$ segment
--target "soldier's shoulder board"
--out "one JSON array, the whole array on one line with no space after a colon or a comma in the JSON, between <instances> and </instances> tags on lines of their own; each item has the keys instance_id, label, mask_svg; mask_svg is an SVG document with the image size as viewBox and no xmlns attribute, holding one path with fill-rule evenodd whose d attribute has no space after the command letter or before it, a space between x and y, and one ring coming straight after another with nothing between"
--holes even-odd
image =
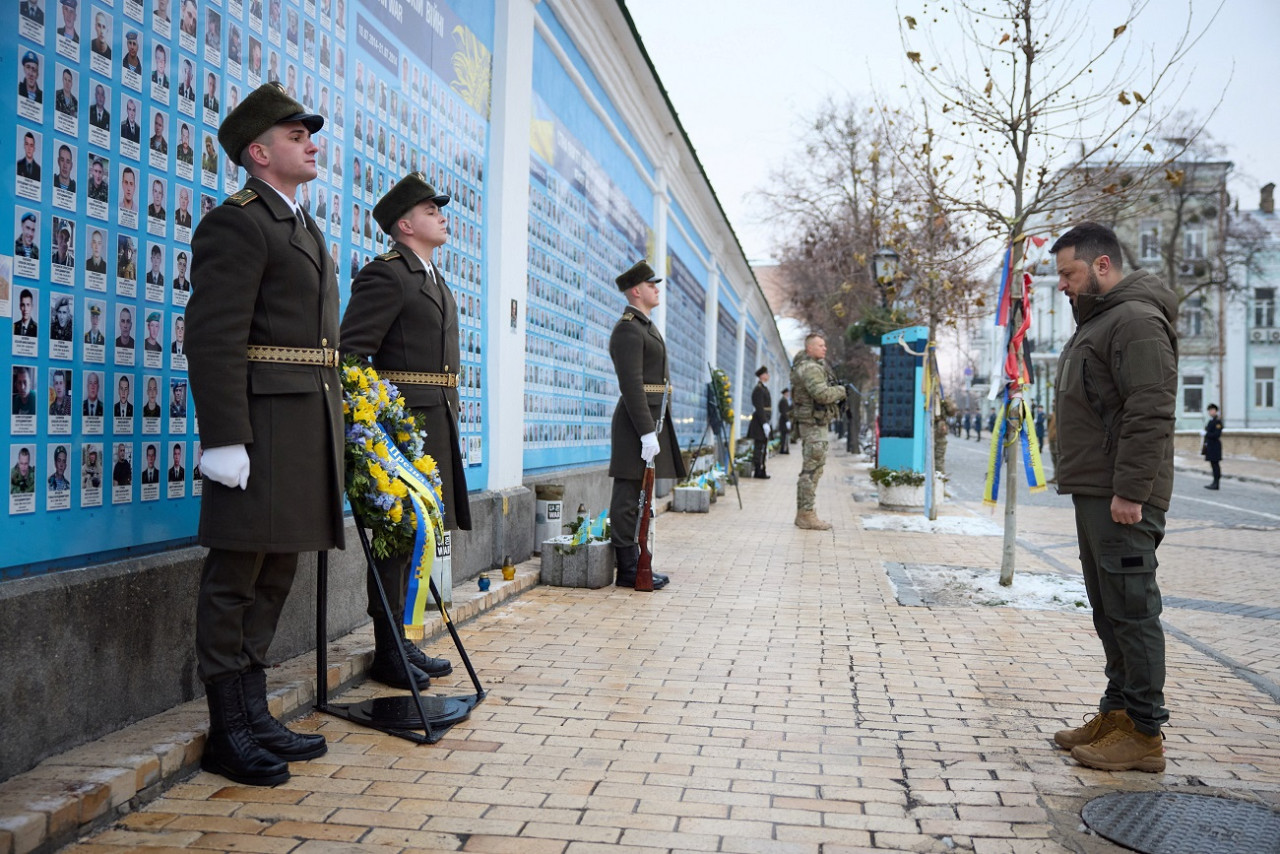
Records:
<instances>
[{"instance_id":1,"label":"soldier's shoulder board","mask_svg":"<svg viewBox=\"0 0 1280 854\"><path fill-rule=\"evenodd\" d=\"M627 312L622 315L620 322L627 322L633 320L635 316L632 312Z\"/></svg>"},{"instance_id":2,"label":"soldier's shoulder board","mask_svg":"<svg viewBox=\"0 0 1280 854\"><path fill-rule=\"evenodd\" d=\"M244 188L226 198L223 204L231 204L242 207L258 198L258 194L253 188Z\"/></svg>"},{"instance_id":3,"label":"soldier's shoulder board","mask_svg":"<svg viewBox=\"0 0 1280 854\"><path fill-rule=\"evenodd\" d=\"M391 250L376 256L376 259L382 261L391 261L400 258L401 256L398 250Z\"/></svg>"}]
</instances>

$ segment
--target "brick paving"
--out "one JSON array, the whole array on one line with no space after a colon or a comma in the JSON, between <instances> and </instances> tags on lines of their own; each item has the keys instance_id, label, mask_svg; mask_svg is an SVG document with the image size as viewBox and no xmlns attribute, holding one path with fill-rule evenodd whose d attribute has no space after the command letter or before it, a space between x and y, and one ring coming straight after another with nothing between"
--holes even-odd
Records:
<instances>
[{"instance_id":1,"label":"brick paving","mask_svg":"<svg viewBox=\"0 0 1280 854\"><path fill-rule=\"evenodd\" d=\"M1114 791L1168 789L1219 794L1280 806L1280 702L1267 689L1279 680L1275 619L1167 606L1170 724L1165 775L1113 774L1082 768L1051 746L1051 731L1080 721L1095 706L1103 662L1088 613L899 605L885 571L886 563L1000 567L1000 537L863 531L859 517L880 512L870 499L864 464L834 449L819 494L818 513L836 524L832 532L799 531L792 524L798 453L772 459L772 481L743 481L741 511L731 491L705 515L664 514L658 522L657 564L673 578L670 588L653 594L532 586L536 563L520 567L524 594L504 601L493 594L459 630L490 695L437 745L420 746L312 712L294 724L329 737L328 756L290 767L295 777L275 790L244 787L198 772L67 849L81 854L166 849L278 852L444 851L585 854L589 852L977 852L981 854L1121 851L1083 830L1078 812L1089 798ZM1170 598L1280 608L1267 531L1182 530L1175 519L1161 553L1162 588ZM28 850L51 833L148 797L199 754L200 704L191 704L176 719L191 737L159 728L148 737L172 748L101 786L97 804L62 800L51 790L43 813L25 801L22 814L44 816L44 837L9 815L18 804L0 786L0 852ZM1065 572L1075 560L1070 510L1026 506L1021 515L1019 571ZM1202 549L1219 541L1239 551L1231 562L1206 574ZM350 673L359 672L368 637L339 643ZM49 782L82 774L71 761L41 767ZM274 700L288 708L311 702L305 686ZM343 701L377 695L381 689L365 682L338 698ZM945 514L981 514L977 505L949 504ZM469 687L459 666L449 680L460 694ZM448 653L448 637L433 642L432 654Z\"/></svg>"}]
</instances>

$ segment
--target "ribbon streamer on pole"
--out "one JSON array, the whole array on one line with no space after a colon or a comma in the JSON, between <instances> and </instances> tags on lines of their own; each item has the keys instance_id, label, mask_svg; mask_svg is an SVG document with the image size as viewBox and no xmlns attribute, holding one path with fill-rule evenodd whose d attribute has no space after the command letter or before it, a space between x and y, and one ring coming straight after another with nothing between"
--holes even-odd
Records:
<instances>
[{"instance_id":1,"label":"ribbon streamer on pole","mask_svg":"<svg viewBox=\"0 0 1280 854\"><path fill-rule=\"evenodd\" d=\"M993 385L990 398L1001 401L996 408L996 422L993 428L983 499L985 504L994 505L998 497L1003 458L1002 449L1012 443L1019 444L1028 483L1034 493L1046 488L1039 447L1033 430L1026 429L1031 422L1030 405L1022 396L1022 390L1030 381L1030 374L1025 361L1023 345L1031 325L1030 307L1032 276L1027 270L1029 256L1044 248L1045 238L1027 237L1023 243L1020 269L1017 274L1021 281L1020 317L1016 317L1017 327L1009 330L1005 357L999 361L1005 377L1004 386ZM1011 243L1004 256L995 324L1002 327L1007 326L1015 317L1013 310L1014 275ZM1010 407L1017 407L1018 418L1010 419L1009 412Z\"/></svg>"},{"instance_id":2,"label":"ribbon streamer on pole","mask_svg":"<svg viewBox=\"0 0 1280 854\"><path fill-rule=\"evenodd\" d=\"M1010 402L1007 389L1001 404L997 411L997 421L992 433L987 475L984 485L983 504L994 506L997 502L1003 462L1003 449L1007 443L1017 443L1020 447L1020 452L1026 472L1027 483L1033 493L1043 491L1047 488L1037 439L1034 431L1025 427L1031 423L1030 404L1020 396ZM1011 426L1011 420L1005 416L1010 406L1017 407L1021 415L1017 423ZM1015 435L1009 437L1011 429Z\"/></svg>"}]
</instances>

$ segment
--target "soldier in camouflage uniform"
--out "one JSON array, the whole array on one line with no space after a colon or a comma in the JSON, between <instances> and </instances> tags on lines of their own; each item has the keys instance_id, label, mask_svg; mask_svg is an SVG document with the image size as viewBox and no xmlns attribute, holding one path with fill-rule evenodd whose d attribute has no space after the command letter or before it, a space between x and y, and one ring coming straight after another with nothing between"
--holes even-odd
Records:
<instances>
[{"instance_id":1,"label":"soldier in camouflage uniform","mask_svg":"<svg viewBox=\"0 0 1280 854\"><path fill-rule=\"evenodd\" d=\"M822 335L814 333L806 337L805 350L795 358L791 374L794 402L792 421L802 444L802 467L797 484L797 515L794 524L802 529L829 530L833 526L817 517L814 508L817 487L824 468L828 444L828 425L838 412L838 404L845 399L846 391L825 361L826 341Z\"/></svg>"}]
</instances>

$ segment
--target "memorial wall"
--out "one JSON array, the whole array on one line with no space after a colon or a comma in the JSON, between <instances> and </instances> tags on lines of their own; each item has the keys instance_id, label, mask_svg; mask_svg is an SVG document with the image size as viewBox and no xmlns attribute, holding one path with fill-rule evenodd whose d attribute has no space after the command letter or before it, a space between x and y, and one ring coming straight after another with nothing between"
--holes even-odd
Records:
<instances>
[{"instance_id":1,"label":"memorial wall","mask_svg":"<svg viewBox=\"0 0 1280 854\"><path fill-rule=\"evenodd\" d=\"M627 47L628 86L644 91L653 115L635 115L635 97L618 97L618 57L602 54L592 28L631 36L624 6L578 2L537 3L528 88L506 96L528 101L528 135L528 171L521 176L492 173L494 44L499 15L510 14L510 0L25 0L8 7L0 48L10 81L0 87L0 112L15 122L0 144L17 167L0 184L12 204L13 253L0 256L0 307L12 332L0 358L13 386L5 446L10 476L1 528L0 579L35 574L193 543L201 491L199 402L188 395L184 311L191 289L191 238L203 214L241 186L246 174L217 146L217 125L248 91L271 80L327 119L317 138L319 177L300 189L299 200L326 231L345 301L354 272L389 245L371 217L374 203L403 173L420 170L451 199L449 241L434 257L458 300L461 343L459 428L472 492L518 486L521 476L602 466L609 456L609 424L618 395L607 340L625 304L612 278L643 257L667 278L658 322L669 343L674 421L683 446L703 432L708 362L728 371L744 422L756 361L786 365L777 332L711 189L685 167L695 161L686 141L656 147L646 125L675 123L638 43ZM489 279L490 227L495 183L526 184L527 247L521 299L500 302ZM491 368L509 371L518 364L523 377L523 411L496 411L487 394ZM498 442L522 449L520 476L490 471L490 450Z\"/></svg>"}]
</instances>

